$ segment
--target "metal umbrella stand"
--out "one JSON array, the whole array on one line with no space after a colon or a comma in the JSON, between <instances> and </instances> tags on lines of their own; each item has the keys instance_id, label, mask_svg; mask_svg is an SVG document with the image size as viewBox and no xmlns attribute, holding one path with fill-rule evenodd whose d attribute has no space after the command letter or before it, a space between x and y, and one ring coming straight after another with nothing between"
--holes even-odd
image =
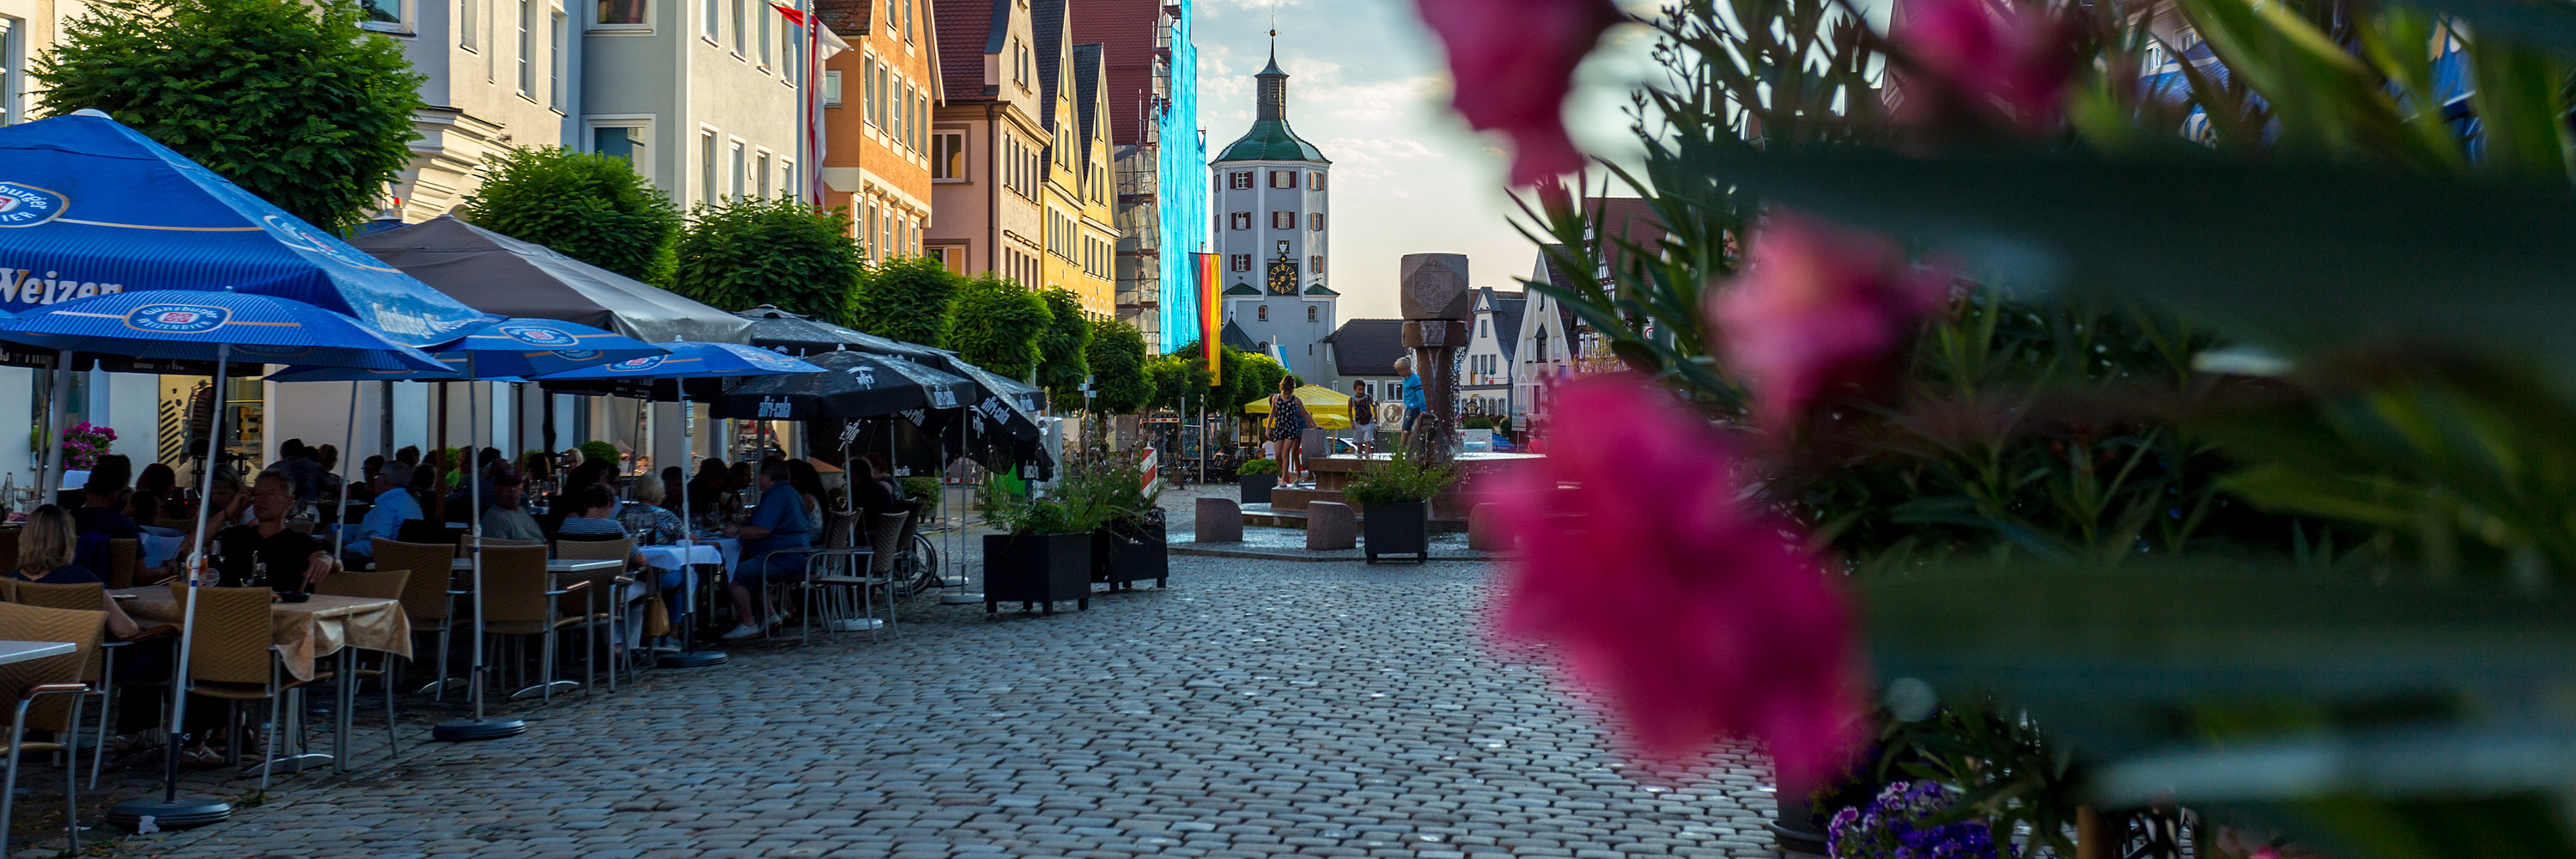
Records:
<instances>
[{"instance_id":1,"label":"metal umbrella stand","mask_svg":"<svg viewBox=\"0 0 2576 859\"><path fill-rule=\"evenodd\" d=\"M91 351L153 358L212 359L217 380L227 377L233 359L300 361L319 365L398 370L438 369L439 363L427 354L389 340L352 318L294 300L227 292L160 292L110 294L43 307L0 327L0 339L67 350L75 346ZM193 652L193 636L183 634L174 675L164 793L160 800L133 800L110 808L108 821L134 828L171 828L206 824L228 818L232 807L221 800L177 796L177 760L186 722L188 696L183 690ZM194 624L196 588L207 583L211 492L223 431L223 409L217 408L211 426L196 526L199 541L190 555L182 602L182 630Z\"/></svg>"}]
</instances>

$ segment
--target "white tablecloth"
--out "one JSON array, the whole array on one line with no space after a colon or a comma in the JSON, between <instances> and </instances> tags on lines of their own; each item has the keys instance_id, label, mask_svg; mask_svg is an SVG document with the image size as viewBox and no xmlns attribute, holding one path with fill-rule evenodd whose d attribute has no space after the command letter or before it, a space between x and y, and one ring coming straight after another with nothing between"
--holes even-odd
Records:
<instances>
[{"instance_id":1,"label":"white tablecloth","mask_svg":"<svg viewBox=\"0 0 2576 859\"><path fill-rule=\"evenodd\" d=\"M702 564L727 564L724 552L717 546L705 543L689 546L647 546L636 549L648 565L657 569L676 570L686 566Z\"/></svg>"}]
</instances>

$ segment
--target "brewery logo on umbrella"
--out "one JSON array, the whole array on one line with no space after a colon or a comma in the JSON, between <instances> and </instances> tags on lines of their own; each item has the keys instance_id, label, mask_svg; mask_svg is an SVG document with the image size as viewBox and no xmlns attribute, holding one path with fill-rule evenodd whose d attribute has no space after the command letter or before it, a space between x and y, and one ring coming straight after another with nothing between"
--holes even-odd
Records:
<instances>
[{"instance_id":1,"label":"brewery logo on umbrella","mask_svg":"<svg viewBox=\"0 0 2576 859\"><path fill-rule=\"evenodd\" d=\"M360 268L379 271L395 271L378 260L358 253L344 244L323 237L301 222L281 214L267 214L262 220L268 230L277 236L282 245L321 254L341 263Z\"/></svg>"},{"instance_id":2,"label":"brewery logo on umbrella","mask_svg":"<svg viewBox=\"0 0 2576 859\"><path fill-rule=\"evenodd\" d=\"M875 371L874 367L865 365L859 365L844 371L850 376L856 384L862 387L872 388L876 386Z\"/></svg>"},{"instance_id":3,"label":"brewery logo on umbrella","mask_svg":"<svg viewBox=\"0 0 2576 859\"><path fill-rule=\"evenodd\" d=\"M68 207L68 197L50 190L11 182L0 182L0 227L28 227L43 224L61 215Z\"/></svg>"},{"instance_id":4,"label":"brewery logo on umbrella","mask_svg":"<svg viewBox=\"0 0 2576 859\"><path fill-rule=\"evenodd\" d=\"M497 327L501 332L522 343L539 348L559 350L578 345L579 339L570 333L555 327L531 325L506 325Z\"/></svg>"},{"instance_id":5,"label":"brewery logo on umbrella","mask_svg":"<svg viewBox=\"0 0 2576 859\"><path fill-rule=\"evenodd\" d=\"M666 356L655 355L628 359L607 365L608 370L619 372L633 372L645 370L655 367L662 363Z\"/></svg>"},{"instance_id":6,"label":"brewery logo on umbrella","mask_svg":"<svg viewBox=\"0 0 2576 859\"><path fill-rule=\"evenodd\" d=\"M793 416L793 406L790 401L775 397L763 397L759 402L757 408L757 417L763 419L787 419Z\"/></svg>"},{"instance_id":7,"label":"brewery logo on umbrella","mask_svg":"<svg viewBox=\"0 0 2576 859\"><path fill-rule=\"evenodd\" d=\"M229 311L223 307L189 304L149 304L137 308L127 314L125 321L127 327L146 332L178 334L199 334L220 328L229 321Z\"/></svg>"}]
</instances>

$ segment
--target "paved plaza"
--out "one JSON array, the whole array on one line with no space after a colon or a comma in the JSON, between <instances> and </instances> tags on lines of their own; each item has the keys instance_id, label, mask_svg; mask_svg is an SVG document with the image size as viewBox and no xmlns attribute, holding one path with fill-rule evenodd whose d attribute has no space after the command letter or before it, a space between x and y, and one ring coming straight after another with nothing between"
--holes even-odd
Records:
<instances>
[{"instance_id":1,"label":"paved plaza","mask_svg":"<svg viewBox=\"0 0 2576 859\"><path fill-rule=\"evenodd\" d=\"M115 855L187 857L894 857L1182 856L1569 857L1776 855L1761 828L1772 798L1750 753L1724 754L1706 780L1645 783L1527 653L1489 643L1480 631L1493 571L1480 563L1393 567L1174 556L1172 588L1095 597L1089 611L986 619L981 608L912 601L900 636L870 642L865 634L741 647L723 668L654 672L617 692L527 709L529 735L493 743L408 747L400 765L291 779L223 826L123 840Z\"/></svg>"}]
</instances>

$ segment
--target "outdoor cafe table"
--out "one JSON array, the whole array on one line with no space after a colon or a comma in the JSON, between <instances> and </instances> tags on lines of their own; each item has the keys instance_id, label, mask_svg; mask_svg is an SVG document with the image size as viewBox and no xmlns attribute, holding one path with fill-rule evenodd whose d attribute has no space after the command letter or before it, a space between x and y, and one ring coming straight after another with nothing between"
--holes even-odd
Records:
<instances>
[{"instance_id":1,"label":"outdoor cafe table","mask_svg":"<svg viewBox=\"0 0 2576 859\"><path fill-rule=\"evenodd\" d=\"M0 665L10 664L43 658L70 654L76 651L76 644L68 642L41 642L0 640Z\"/></svg>"},{"instance_id":2,"label":"outdoor cafe table","mask_svg":"<svg viewBox=\"0 0 2576 859\"><path fill-rule=\"evenodd\" d=\"M336 655L341 659L337 668L334 755L297 754L251 766L253 772L266 765L287 772L347 758L355 685L350 659L355 649L374 650L409 659L412 654L411 626L399 600L315 594L302 603L279 602L271 604L272 640L288 673L298 680L313 679L317 657ZM112 590L127 613L142 624L181 624L182 609L172 588L163 585Z\"/></svg>"},{"instance_id":3,"label":"outdoor cafe table","mask_svg":"<svg viewBox=\"0 0 2576 859\"><path fill-rule=\"evenodd\" d=\"M576 560L550 559L547 563L548 573L560 574L580 572L587 572L614 567L622 567L625 562L621 559ZM453 561L451 567L452 572L463 573L472 571L472 560L468 558L460 558Z\"/></svg>"}]
</instances>

